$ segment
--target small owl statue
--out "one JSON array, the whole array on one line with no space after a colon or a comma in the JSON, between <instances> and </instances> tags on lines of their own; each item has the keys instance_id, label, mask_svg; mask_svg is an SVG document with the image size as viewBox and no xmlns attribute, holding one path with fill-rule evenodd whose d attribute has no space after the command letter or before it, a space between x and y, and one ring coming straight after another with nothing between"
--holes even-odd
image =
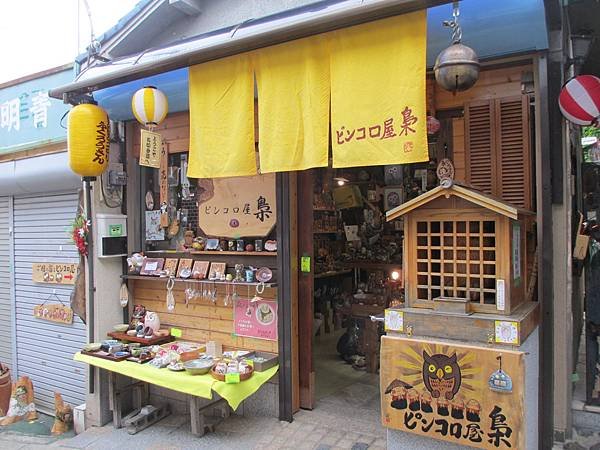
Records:
<instances>
[{"instance_id":1,"label":"small owl statue","mask_svg":"<svg viewBox=\"0 0 600 450\"><path fill-rule=\"evenodd\" d=\"M457 362L457 356L455 352L451 357L441 354L430 355L423 349L423 357L424 359L422 373L425 386L431 394L433 398L438 398L443 397L447 400L452 400L459 390L461 383L461 372L460 367Z\"/></svg>"}]
</instances>

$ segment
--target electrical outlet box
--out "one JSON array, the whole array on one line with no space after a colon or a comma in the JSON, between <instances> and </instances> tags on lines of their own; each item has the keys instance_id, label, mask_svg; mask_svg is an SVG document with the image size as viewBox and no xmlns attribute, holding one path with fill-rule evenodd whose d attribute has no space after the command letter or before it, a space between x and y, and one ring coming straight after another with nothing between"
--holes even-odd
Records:
<instances>
[{"instance_id":1,"label":"electrical outlet box","mask_svg":"<svg viewBox=\"0 0 600 450\"><path fill-rule=\"evenodd\" d=\"M108 181L109 185L114 186L125 186L127 183L127 173L122 170L109 170L109 179Z\"/></svg>"},{"instance_id":2,"label":"electrical outlet box","mask_svg":"<svg viewBox=\"0 0 600 450\"><path fill-rule=\"evenodd\" d=\"M102 258L111 257L118 257L127 255L127 216L119 214L96 214L96 228L97 232L96 245L98 257Z\"/></svg>"}]
</instances>

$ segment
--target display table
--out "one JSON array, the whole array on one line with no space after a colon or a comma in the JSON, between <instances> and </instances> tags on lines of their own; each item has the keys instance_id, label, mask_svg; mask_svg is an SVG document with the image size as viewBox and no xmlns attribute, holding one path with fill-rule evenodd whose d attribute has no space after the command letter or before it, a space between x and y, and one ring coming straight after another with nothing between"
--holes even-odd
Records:
<instances>
[{"instance_id":1,"label":"display table","mask_svg":"<svg viewBox=\"0 0 600 450\"><path fill-rule=\"evenodd\" d=\"M199 397L212 400L212 391L216 392L227 404L231 409L236 410L242 401L254 393L278 371L278 365L263 372L254 372L252 377L237 384L229 384L214 379L210 374L202 375L190 375L187 371L175 372L165 368L158 369L147 364L140 364L128 361L116 362L82 354L77 352L72 359L109 371L111 396L111 405L113 409L114 424L116 428L121 428L120 394L123 389L117 389L115 373L138 380L142 383L135 383L129 387L140 391L145 388L144 383L151 384L190 395L190 405L192 420L192 433L199 435L204 434L203 416L199 413ZM138 409L141 408L141 395L138 392L136 401ZM212 403L213 407L218 405Z\"/></svg>"}]
</instances>

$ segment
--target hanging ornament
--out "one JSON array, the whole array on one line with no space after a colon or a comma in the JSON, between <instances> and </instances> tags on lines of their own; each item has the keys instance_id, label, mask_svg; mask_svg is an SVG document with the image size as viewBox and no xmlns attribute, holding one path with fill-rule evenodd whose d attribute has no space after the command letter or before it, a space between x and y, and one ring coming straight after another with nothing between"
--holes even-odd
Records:
<instances>
[{"instance_id":1,"label":"hanging ornament","mask_svg":"<svg viewBox=\"0 0 600 450\"><path fill-rule=\"evenodd\" d=\"M119 294L120 300L120 304L122 307L126 307L128 303L129 299L129 294L127 284L123 281L120 287L120 296Z\"/></svg>"},{"instance_id":2,"label":"hanging ornament","mask_svg":"<svg viewBox=\"0 0 600 450\"><path fill-rule=\"evenodd\" d=\"M511 377L502 369L502 356L500 355L496 358L499 362L499 369L491 374L488 380L488 387L493 391L501 393L512 393L513 385Z\"/></svg>"},{"instance_id":3,"label":"hanging ornament","mask_svg":"<svg viewBox=\"0 0 600 450\"><path fill-rule=\"evenodd\" d=\"M434 67L434 73L437 84L443 88L454 93L466 90L472 87L478 79L480 66L477 55L473 49L461 43L462 35L462 31L458 22L458 18L460 14L458 6L458 1L453 1L453 20L449 21L444 21L443 25L452 29L452 45L444 50L437 56Z\"/></svg>"},{"instance_id":4,"label":"hanging ornament","mask_svg":"<svg viewBox=\"0 0 600 450\"><path fill-rule=\"evenodd\" d=\"M152 86L147 86L136 91L132 98L132 110L137 120L143 125L151 128L160 124L164 119L168 112L168 103L167 98L163 92Z\"/></svg>"},{"instance_id":5,"label":"hanging ornament","mask_svg":"<svg viewBox=\"0 0 600 450\"><path fill-rule=\"evenodd\" d=\"M108 166L110 139L109 133L110 129L108 115L102 108L92 103L78 104L70 110L68 115L67 138L69 165L73 172L83 177L96 177L102 174Z\"/></svg>"},{"instance_id":6,"label":"hanging ornament","mask_svg":"<svg viewBox=\"0 0 600 450\"><path fill-rule=\"evenodd\" d=\"M580 75L568 81L563 88L559 96L559 107L564 117L572 123L583 126L592 125L596 127L600 127L600 78L592 75Z\"/></svg>"},{"instance_id":7,"label":"hanging ornament","mask_svg":"<svg viewBox=\"0 0 600 450\"><path fill-rule=\"evenodd\" d=\"M427 116L426 122L427 132L428 135L431 135L435 134L440 130L441 126L440 122L435 117L431 116Z\"/></svg>"},{"instance_id":8,"label":"hanging ornament","mask_svg":"<svg viewBox=\"0 0 600 450\"><path fill-rule=\"evenodd\" d=\"M166 286L167 290L166 301L167 310L172 312L175 308L175 299L173 293L173 289L175 282L174 278L170 277L168 281Z\"/></svg>"}]
</instances>

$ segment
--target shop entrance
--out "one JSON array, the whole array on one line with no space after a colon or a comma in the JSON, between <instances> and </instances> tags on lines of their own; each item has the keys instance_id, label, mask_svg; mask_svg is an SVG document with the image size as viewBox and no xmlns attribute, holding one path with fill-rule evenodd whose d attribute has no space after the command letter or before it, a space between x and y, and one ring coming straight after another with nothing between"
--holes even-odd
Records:
<instances>
[{"instance_id":1,"label":"shop entrance","mask_svg":"<svg viewBox=\"0 0 600 450\"><path fill-rule=\"evenodd\" d=\"M371 321L371 316L383 316L385 308L402 302L402 222L385 223L385 212L433 187L437 181L434 164L422 164L366 167L346 169L316 169L302 173L299 178L299 250L301 262L299 302L300 366L300 393L301 407L308 409L333 408L349 408L372 412L371 416L379 422L379 344L383 329L380 322Z\"/></svg>"}]
</instances>

